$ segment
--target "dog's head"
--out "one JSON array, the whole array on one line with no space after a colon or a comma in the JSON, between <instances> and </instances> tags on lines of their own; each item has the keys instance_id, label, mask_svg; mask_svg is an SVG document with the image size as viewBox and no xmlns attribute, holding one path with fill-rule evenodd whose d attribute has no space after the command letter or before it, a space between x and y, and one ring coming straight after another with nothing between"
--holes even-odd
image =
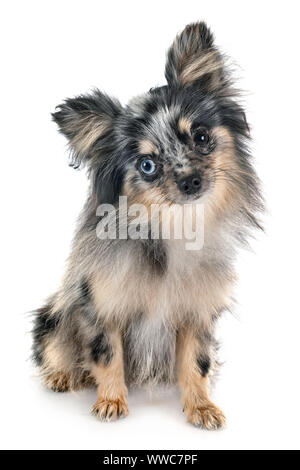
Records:
<instances>
[{"instance_id":1,"label":"dog's head","mask_svg":"<svg viewBox=\"0 0 300 470\"><path fill-rule=\"evenodd\" d=\"M241 197L248 201L255 199L256 181L245 146L245 141L248 136L248 128L243 110L237 103L224 62L223 57L214 44L213 35L203 22L190 25L177 37L168 52L165 73L167 85L152 89L147 93L132 100L125 108L120 103L97 90L90 94L66 100L53 115L61 131L68 137L72 153L72 164L77 167L85 165L89 168L95 194L99 203L115 203L120 195L128 195L132 201L146 204L159 203L185 203L201 199L212 201L216 209L226 209L226 205L233 204Z\"/></svg>"}]
</instances>

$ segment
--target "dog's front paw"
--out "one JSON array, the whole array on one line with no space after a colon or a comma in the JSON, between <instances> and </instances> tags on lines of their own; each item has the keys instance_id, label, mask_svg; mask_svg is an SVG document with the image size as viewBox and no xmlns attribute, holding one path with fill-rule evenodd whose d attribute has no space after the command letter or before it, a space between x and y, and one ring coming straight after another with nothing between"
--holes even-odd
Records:
<instances>
[{"instance_id":1,"label":"dog's front paw","mask_svg":"<svg viewBox=\"0 0 300 470\"><path fill-rule=\"evenodd\" d=\"M226 424L226 419L224 413L217 406L212 403L204 403L197 406L186 405L184 409L188 422L196 426L198 426L208 430L214 430L224 428Z\"/></svg>"},{"instance_id":2,"label":"dog's front paw","mask_svg":"<svg viewBox=\"0 0 300 470\"><path fill-rule=\"evenodd\" d=\"M129 414L127 403L125 398L120 397L120 398L113 400L100 398L95 404L92 410L92 414L102 421L108 422L116 420L121 417L125 417Z\"/></svg>"}]
</instances>

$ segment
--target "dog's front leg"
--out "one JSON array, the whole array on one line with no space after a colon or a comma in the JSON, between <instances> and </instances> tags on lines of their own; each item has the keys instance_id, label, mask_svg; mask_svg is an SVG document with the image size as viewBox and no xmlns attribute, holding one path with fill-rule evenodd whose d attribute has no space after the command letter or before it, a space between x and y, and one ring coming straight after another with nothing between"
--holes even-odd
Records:
<instances>
[{"instance_id":1,"label":"dog's front leg","mask_svg":"<svg viewBox=\"0 0 300 470\"><path fill-rule=\"evenodd\" d=\"M208 375L211 363L210 350L207 338L203 335L194 333L191 328L179 330L177 344L177 356L178 380L182 395L182 405L188 421L196 426L200 426L206 429L217 429L225 426L225 417L222 411L210 400L208 392Z\"/></svg>"},{"instance_id":2,"label":"dog's front leg","mask_svg":"<svg viewBox=\"0 0 300 470\"><path fill-rule=\"evenodd\" d=\"M96 338L93 345L94 349L94 364L92 368L92 374L95 379L97 386L98 399L93 408L93 413L98 418L104 421L116 420L120 417L125 417L128 413L128 408L126 399L127 395L127 388L125 384L123 357L123 350L121 334L117 331L105 333L106 337L104 346L101 342L104 338Z\"/></svg>"}]
</instances>

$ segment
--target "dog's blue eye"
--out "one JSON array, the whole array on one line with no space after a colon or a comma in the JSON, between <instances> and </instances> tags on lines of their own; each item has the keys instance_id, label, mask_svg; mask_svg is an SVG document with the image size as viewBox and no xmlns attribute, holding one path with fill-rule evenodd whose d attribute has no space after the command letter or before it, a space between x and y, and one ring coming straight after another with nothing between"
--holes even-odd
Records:
<instances>
[{"instance_id":1,"label":"dog's blue eye","mask_svg":"<svg viewBox=\"0 0 300 470\"><path fill-rule=\"evenodd\" d=\"M148 158L145 158L141 163L140 168L142 172L146 175L153 175L155 174L157 169L156 165L152 159Z\"/></svg>"}]
</instances>

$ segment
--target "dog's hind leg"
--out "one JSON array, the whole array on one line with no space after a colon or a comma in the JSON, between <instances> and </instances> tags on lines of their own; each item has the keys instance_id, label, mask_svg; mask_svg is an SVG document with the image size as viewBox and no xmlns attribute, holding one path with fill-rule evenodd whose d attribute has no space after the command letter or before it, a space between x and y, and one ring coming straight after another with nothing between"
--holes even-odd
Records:
<instances>
[{"instance_id":1,"label":"dog's hind leg","mask_svg":"<svg viewBox=\"0 0 300 470\"><path fill-rule=\"evenodd\" d=\"M62 329L61 324L62 320L59 312L55 312L51 303L35 312L35 319L33 333L33 357L36 364L39 368L43 383L48 388L56 392L66 392L70 390L77 390L94 385L96 384L93 379L87 371L83 369L80 363L80 347L79 354L76 350L77 343L74 343L74 339L77 335L69 329ZM68 330L68 335L65 334Z\"/></svg>"},{"instance_id":2,"label":"dog's hind leg","mask_svg":"<svg viewBox=\"0 0 300 470\"><path fill-rule=\"evenodd\" d=\"M70 389L70 375L63 372L65 368L62 351L57 340L57 333L59 328L60 316L53 312L53 307L51 302L35 312L33 335L33 358L40 371L45 386L55 391L66 391Z\"/></svg>"},{"instance_id":3,"label":"dog's hind leg","mask_svg":"<svg viewBox=\"0 0 300 470\"><path fill-rule=\"evenodd\" d=\"M41 373L43 382L46 387L56 392L66 392L72 390L77 389L74 371L74 368L70 359L70 355L68 350L68 346L64 347L60 340L59 334L56 336L48 337L43 356L43 361L41 367Z\"/></svg>"}]
</instances>

